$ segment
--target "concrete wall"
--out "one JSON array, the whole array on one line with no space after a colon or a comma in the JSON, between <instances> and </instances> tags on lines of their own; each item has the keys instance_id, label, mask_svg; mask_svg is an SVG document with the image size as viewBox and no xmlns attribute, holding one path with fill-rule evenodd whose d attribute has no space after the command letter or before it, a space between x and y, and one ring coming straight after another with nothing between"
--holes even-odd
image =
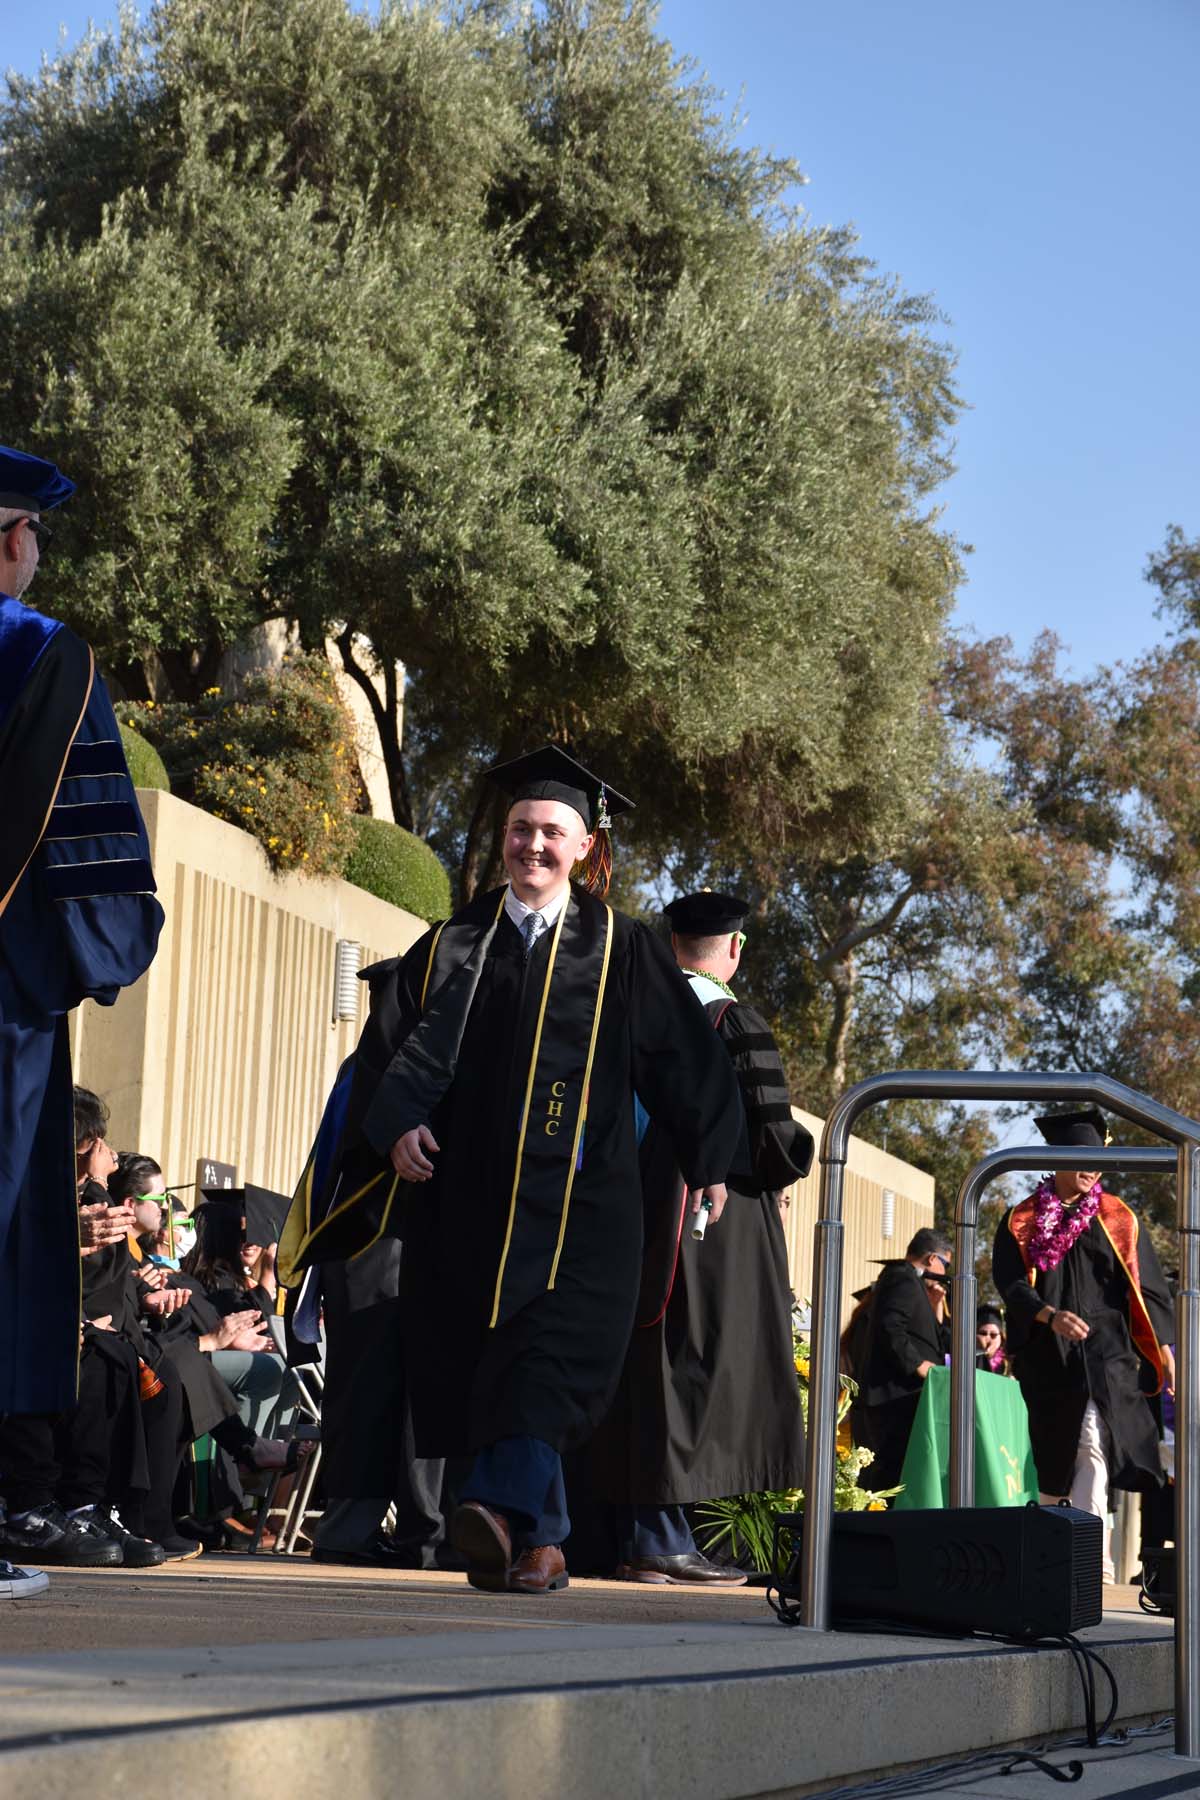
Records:
<instances>
[{"instance_id":1,"label":"concrete wall","mask_svg":"<svg viewBox=\"0 0 1200 1800\"><path fill-rule=\"evenodd\" d=\"M933 1177L855 1136L850 1137L844 1200L845 1235L842 1322L846 1322L854 1304L850 1297L854 1290L869 1285L878 1277L878 1260L900 1256L916 1230L933 1224L935 1189ZM819 1164L815 1157L811 1175L794 1187L785 1225L793 1290L800 1301L811 1299L813 1284L812 1268L814 1227L819 1211ZM895 1194L893 1231L890 1239L883 1236L882 1227L885 1189ZM824 1121L795 1107L792 1113L813 1135L819 1145Z\"/></svg>"},{"instance_id":2,"label":"concrete wall","mask_svg":"<svg viewBox=\"0 0 1200 1800\"><path fill-rule=\"evenodd\" d=\"M338 938L361 943L364 964L405 950L424 930L424 922L343 881L273 874L259 845L245 833L164 792L138 790L166 921L158 954L148 973L110 1009L87 1002L72 1022L75 1079L105 1096L112 1110L110 1138L115 1148L142 1150L159 1160L170 1182L190 1183L200 1155L235 1163L243 1180L289 1192L299 1175L337 1067L355 1045L366 1015L366 984L358 983L358 1018L332 1024L334 953Z\"/></svg>"}]
</instances>

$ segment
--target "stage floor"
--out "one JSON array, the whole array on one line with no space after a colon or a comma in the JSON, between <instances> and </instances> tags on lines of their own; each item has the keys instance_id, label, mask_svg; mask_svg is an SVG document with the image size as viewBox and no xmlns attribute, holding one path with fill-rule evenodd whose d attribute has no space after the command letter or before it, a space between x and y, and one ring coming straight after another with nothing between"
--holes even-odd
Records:
<instances>
[{"instance_id":1,"label":"stage floor","mask_svg":"<svg viewBox=\"0 0 1200 1800\"><path fill-rule=\"evenodd\" d=\"M889 1767L1062 1733L1082 1720L1076 1677L1066 1651L1036 1651L983 1641L789 1631L775 1621L759 1588L719 1592L586 1581L543 1599L476 1594L459 1574L377 1574L283 1558L208 1557L148 1572L55 1571L46 1597L0 1605L0 1793L4 1800L52 1800L86 1791L92 1800L143 1790L142 1771L175 1800L207 1799L235 1782L260 1800L387 1796L411 1800L676 1800L727 1800L806 1793ZM1113 1664L1122 1690L1122 1718L1144 1719L1171 1709L1171 1627L1137 1613L1132 1590L1114 1589L1104 1624L1084 1634ZM1007 1779L1008 1800L1043 1792L1044 1775ZM1082 1800L1107 1792L1089 1774L1075 1790ZM1166 1761L1161 1777L1192 1767ZM983 1794L991 1785L942 1791Z\"/></svg>"}]
</instances>

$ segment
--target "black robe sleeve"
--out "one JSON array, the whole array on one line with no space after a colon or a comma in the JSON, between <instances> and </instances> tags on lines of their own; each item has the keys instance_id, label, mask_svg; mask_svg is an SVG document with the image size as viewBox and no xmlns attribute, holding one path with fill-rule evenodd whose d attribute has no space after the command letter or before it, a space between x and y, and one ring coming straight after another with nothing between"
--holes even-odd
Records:
<instances>
[{"instance_id":1,"label":"black robe sleeve","mask_svg":"<svg viewBox=\"0 0 1200 1800\"><path fill-rule=\"evenodd\" d=\"M369 1008L367 1020L355 1051L353 1080L347 1112L344 1142L348 1148L362 1139L363 1122L394 1056L420 1018L419 992L429 953L431 932L427 932L401 957L372 965L361 973L369 988Z\"/></svg>"},{"instance_id":2,"label":"black robe sleeve","mask_svg":"<svg viewBox=\"0 0 1200 1800\"><path fill-rule=\"evenodd\" d=\"M740 1093L728 1053L667 948L646 927L635 925L630 948L629 997L633 1085L652 1121L667 1134L688 1188L696 1189L725 1181L736 1154L743 1126Z\"/></svg>"},{"instance_id":3,"label":"black robe sleeve","mask_svg":"<svg viewBox=\"0 0 1200 1800\"><path fill-rule=\"evenodd\" d=\"M807 1175L813 1160L814 1142L810 1133L792 1117L787 1082L775 1041L763 1017L752 1008L737 1002L723 1014L719 1030L726 1043L738 1080L748 1127L751 1175L756 1188L775 1193Z\"/></svg>"},{"instance_id":4,"label":"black robe sleeve","mask_svg":"<svg viewBox=\"0 0 1200 1800\"><path fill-rule=\"evenodd\" d=\"M1138 1269L1142 1295L1159 1345L1175 1343L1175 1319L1173 1303L1168 1284L1151 1237L1140 1218L1137 1243Z\"/></svg>"},{"instance_id":5,"label":"black robe sleeve","mask_svg":"<svg viewBox=\"0 0 1200 1800\"><path fill-rule=\"evenodd\" d=\"M1028 1281L1022 1255L1009 1227L1009 1215L1005 1214L998 1227L993 1248L993 1280L1006 1310L1006 1333L1010 1349L1016 1352L1027 1342L1037 1314L1049 1303L1045 1295L1038 1292Z\"/></svg>"}]
</instances>

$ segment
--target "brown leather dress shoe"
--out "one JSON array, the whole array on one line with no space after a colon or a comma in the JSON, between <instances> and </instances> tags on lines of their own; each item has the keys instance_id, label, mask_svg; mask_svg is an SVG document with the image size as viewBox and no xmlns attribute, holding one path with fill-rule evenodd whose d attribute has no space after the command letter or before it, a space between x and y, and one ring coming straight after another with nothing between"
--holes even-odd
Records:
<instances>
[{"instance_id":1,"label":"brown leather dress shoe","mask_svg":"<svg viewBox=\"0 0 1200 1800\"><path fill-rule=\"evenodd\" d=\"M453 1547L466 1558L468 1582L473 1586L488 1591L506 1591L512 1556L511 1534L508 1522L502 1514L478 1502L466 1501L457 1508L451 1521L450 1536Z\"/></svg>"},{"instance_id":2,"label":"brown leather dress shoe","mask_svg":"<svg viewBox=\"0 0 1200 1800\"><path fill-rule=\"evenodd\" d=\"M539 1594L566 1589L569 1585L564 1556L559 1545L530 1547L521 1552L508 1577L509 1592Z\"/></svg>"}]
</instances>

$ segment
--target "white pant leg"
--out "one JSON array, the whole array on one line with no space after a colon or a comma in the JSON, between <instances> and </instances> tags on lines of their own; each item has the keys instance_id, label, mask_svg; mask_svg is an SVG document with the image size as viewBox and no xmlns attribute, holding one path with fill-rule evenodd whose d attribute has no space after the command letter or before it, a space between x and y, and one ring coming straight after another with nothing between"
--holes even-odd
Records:
<instances>
[{"instance_id":1,"label":"white pant leg","mask_svg":"<svg viewBox=\"0 0 1200 1800\"><path fill-rule=\"evenodd\" d=\"M1103 1578L1107 1583L1115 1580L1110 1544L1111 1535L1108 1523L1108 1474L1104 1448L1104 1426L1094 1402L1089 1401L1084 1413L1074 1474L1068 1498L1073 1507L1093 1514L1101 1519L1103 1532Z\"/></svg>"},{"instance_id":2,"label":"white pant leg","mask_svg":"<svg viewBox=\"0 0 1200 1800\"><path fill-rule=\"evenodd\" d=\"M1075 1469L1068 1496L1072 1506L1104 1519L1108 1512L1108 1473L1103 1441L1103 1424L1094 1402L1088 1401L1082 1422Z\"/></svg>"}]
</instances>

